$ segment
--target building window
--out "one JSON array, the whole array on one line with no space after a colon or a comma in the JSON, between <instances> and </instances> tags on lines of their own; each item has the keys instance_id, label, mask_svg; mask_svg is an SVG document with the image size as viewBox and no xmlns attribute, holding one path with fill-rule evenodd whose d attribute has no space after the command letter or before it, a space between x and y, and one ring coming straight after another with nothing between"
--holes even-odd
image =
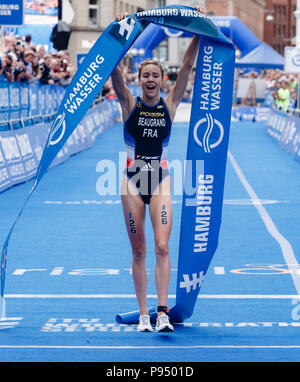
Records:
<instances>
[{"instance_id":1,"label":"building window","mask_svg":"<svg viewBox=\"0 0 300 382\"><path fill-rule=\"evenodd\" d=\"M88 10L89 18L89 27L93 27L94 28L98 27L98 23L99 7L99 0L89 0Z\"/></svg>"},{"instance_id":2,"label":"building window","mask_svg":"<svg viewBox=\"0 0 300 382\"><path fill-rule=\"evenodd\" d=\"M278 19L279 13L279 9L277 4L275 4L274 7L274 18L277 19Z\"/></svg>"},{"instance_id":3,"label":"building window","mask_svg":"<svg viewBox=\"0 0 300 382\"><path fill-rule=\"evenodd\" d=\"M114 14L115 16L118 12L119 14L118 0L114 0L113 5Z\"/></svg>"},{"instance_id":4,"label":"building window","mask_svg":"<svg viewBox=\"0 0 300 382\"><path fill-rule=\"evenodd\" d=\"M157 60L163 63L164 62L168 61L168 39L164 39L153 51L153 57Z\"/></svg>"}]
</instances>

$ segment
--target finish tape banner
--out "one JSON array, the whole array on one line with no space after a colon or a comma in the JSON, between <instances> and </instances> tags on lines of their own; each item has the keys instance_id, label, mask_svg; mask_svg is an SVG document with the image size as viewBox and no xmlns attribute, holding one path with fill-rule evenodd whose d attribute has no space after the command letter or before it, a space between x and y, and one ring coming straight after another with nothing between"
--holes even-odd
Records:
<instances>
[{"instance_id":1,"label":"finish tape banner","mask_svg":"<svg viewBox=\"0 0 300 382\"><path fill-rule=\"evenodd\" d=\"M182 211L176 306L170 311L172 320L182 321L192 314L197 296L210 261L216 249L221 218L225 170L231 111L235 51L233 45L208 18L193 8L175 5L152 9L134 14L118 22L114 21L109 25L96 42L80 66L67 89L51 128L32 189L10 230L3 246L1 257L1 299L4 303L5 278L9 240L26 204L52 162L87 111L109 77L134 42L149 24L154 23L166 27L201 35L201 41L197 66L190 127L187 159L204 160L205 173L193 175L197 188L197 195L190 201L184 194ZM118 315L117 320L124 322L138 322L138 313Z\"/></svg>"}]
</instances>

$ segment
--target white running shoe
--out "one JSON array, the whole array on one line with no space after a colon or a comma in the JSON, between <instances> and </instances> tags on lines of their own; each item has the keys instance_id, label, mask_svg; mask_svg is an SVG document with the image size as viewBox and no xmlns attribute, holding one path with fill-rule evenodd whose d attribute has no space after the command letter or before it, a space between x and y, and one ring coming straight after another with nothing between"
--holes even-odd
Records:
<instances>
[{"instance_id":1,"label":"white running shoe","mask_svg":"<svg viewBox=\"0 0 300 382\"><path fill-rule=\"evenodd\" d=\"M156 327L157 328L155 328L157 332L173 332L174 330L173 326L171 325L169 321L169 317L167 315L163 314L164 315L157 316Z\"/></svg>"},{"instance_id":2,"label":"white running shoe","mask_svg":"<svg viewBox=\"0 0 300 382\"><path fill-rule=\"evenodd\" d=\"M150 316L148 315L141 315L139 318L139 323L137 329L138 332L152 332L153 330L150 320Z\"/></svg>"}]
</instances>

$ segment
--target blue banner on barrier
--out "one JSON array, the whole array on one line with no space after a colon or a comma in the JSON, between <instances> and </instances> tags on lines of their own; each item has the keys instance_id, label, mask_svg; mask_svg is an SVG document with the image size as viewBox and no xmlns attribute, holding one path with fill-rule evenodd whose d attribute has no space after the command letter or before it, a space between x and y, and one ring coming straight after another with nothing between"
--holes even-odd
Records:
<instances>
[{"instance_id":1,"label":"blue banner on barrier","mask_svg":"<svg viewBox=\"0 0 300 382\"><path fill-rule=\"evenodd\" d=\"M0 25L5 26L18 26L18 27L23 25L24 17L24 10L25 4L24 0L2 0L1 3L0 21Z\"/></svg>"},{"instance_id":2,"label":"blue banner on barrier","mask_svg":"<svg viewBox=\"0 0 300 382\"><path fill-rule=\"evenodd\" d=\"M240 106L232 109L232 117L238 120L245 121L249 121L258 122L267 121L269 118L271 111L272 110L268 107L244 106Z\"/></svg>"},{"instance_id":3,"label":"blue banner on barrier","mask_svg":"<svg viewBox=\"0 0 300 382\"><path fill-rule=\"evenodd\" d=\"M29 100L30 98L29 106L30 104L29 111L29 115L38 115L39 113L38 92L39 86L36 84L32 84L29 88Z\"/></svg>"},{"instance_id":4,"label":"blue banner on barrier","mask_svg":"<svg viewBox=\"0 0 300 382\"><path fill-rule=\"evenodd\" d=\"M17 130L0 132L0 192L1 192L12 186L23 182L33 178L36 174L37 170L51 126L51 122L28 126ZM115 119L119 116L119 110L115 102L111 101L106 101L97 105L93 108L89 110L85 117L72 134L53 162L51 167L63 162L71 156L92 146L96 137L113 124Z\"/></svg>"},{"instance_id":5,"label":"blue banner on barrier","mask_svg":"<svg viewBox=\"0 0 300 382\"><path fill-rule=\"evenodd\" d=\"M12 120L17 120L21 118L26 118L32 116L36 116L54 114L57 110L65 93L66 88L62 86L41 84L38 82L34 82L29 84L17 82L13 83L10 83L2 77L0 81L0 123L4 122L8 122Z\"/></svg>"},{"instance_id":6,"label":"blue banner on barrier","mask_svg":"<svg viewBox=\"0 0 300 382\"><path fill-rule=\"evenodd\" d=\"M9 83L7 82L2 82L1 80L0 85L0 122L8 121L9 119L9 112L10 108L9 101Z\"/></svg>"},{"instance_id":7,"label":"blue banner on barrier","mask_svg":"<svg viewBox=\"0 0 300 382\"><path fill-rule=\"evenodd\" d=\"M269 118L266 124L266 129L269 135L273 137L278 143L280 148L285 151L292 155L294 159L300 161L300 118L295 116L288 115L285 113L276 110L272 110Z\"/></svg>"}]
</instances>

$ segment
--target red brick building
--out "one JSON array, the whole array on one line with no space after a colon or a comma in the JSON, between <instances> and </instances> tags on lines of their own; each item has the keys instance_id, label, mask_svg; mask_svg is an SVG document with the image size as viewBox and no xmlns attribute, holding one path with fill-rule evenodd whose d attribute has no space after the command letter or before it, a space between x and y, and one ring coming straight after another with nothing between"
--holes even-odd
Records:
<instances>
[{"instance_id":1,"label":"red brick building","mask_svg":"<svg viewBox=\"0 0 300 382\"><path fill-rule=\"evenodd\" d=\"M295 17L293 13L296 9L297 0L265 0L264 34L264 41L266 42L282 55L284 54L284 47L294 45L294 38L296 35L296 21Z\"/></svg>"},{"instance_id":2,"label":"red brick building","mask_svg":"<svg viewBox=\"0 0 300 382\"><path fill-rule=\"evenodd\" d=\"M239 17L242 22L263 42L264 36L264 10L265 0L205 0L205 6L209 14L217 16L234 16Z\"/></svg>"}]
</instances>

